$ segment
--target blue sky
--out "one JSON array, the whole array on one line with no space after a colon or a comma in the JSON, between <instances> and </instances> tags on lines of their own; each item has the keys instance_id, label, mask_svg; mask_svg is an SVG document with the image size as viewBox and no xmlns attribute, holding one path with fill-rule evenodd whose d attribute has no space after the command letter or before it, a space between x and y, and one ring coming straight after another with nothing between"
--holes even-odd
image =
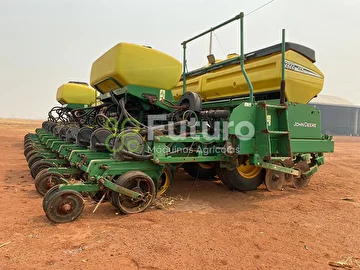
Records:
<instances>
[{"instance_id":1,"label":"blue sky","mask_svg":"<svg viewBox=\"0 0 360 270\"><path fill-rule=\"evenodd\" d=\"M184 40L223 21L232 17L242 11L246 14L267 2L258 0L154 0L150 1L140 0L125 1L121 0L57 0L0 0L0 76L1 82L0 117L35 118L44 118L51 106L56 105L55 94L58 87L69 80L89 81L91 64L104 52L119 42L128 42L147 45L181 59L182 51L180 43ZM325 86L322 94L335 95L347 99L356 104L360 104L360 76L359 57L360 39L358 33L360 18L357 13L360 8L360 0L301 0L275 0L270 4L245 18L246 42L245 52L281 42L281 28L287 29L287 41L296 42L312 48L316 51L317 65L325 75ZM238 23L235 23L216 32L214 40L214 52L218 58L223 58L225 54L238 51L239 47ZM189 66L195 68L205 64L208 51L208 37L189 45Z\"/></svg>"}]
</instances>

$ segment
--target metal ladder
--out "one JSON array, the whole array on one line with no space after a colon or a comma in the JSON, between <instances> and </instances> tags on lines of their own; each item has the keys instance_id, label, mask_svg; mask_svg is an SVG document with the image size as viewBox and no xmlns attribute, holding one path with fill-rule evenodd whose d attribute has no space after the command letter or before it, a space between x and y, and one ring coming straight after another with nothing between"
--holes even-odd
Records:
<instances>
[{"instance_id":1,"label":"metal ladder","mask_svg":"<svg viewBox=\"0 0 360 270\"><path fill-rule=\"evenodd\" d=\"M256 135L256 145L257 151L262 160L270 162L271 161L279 161L292 159L292 154L288 121L287 106L285 105L278 105L268 104L264 101L259 101L257 104L256 123L258 132Z\"/></svg>"}]
</instances>

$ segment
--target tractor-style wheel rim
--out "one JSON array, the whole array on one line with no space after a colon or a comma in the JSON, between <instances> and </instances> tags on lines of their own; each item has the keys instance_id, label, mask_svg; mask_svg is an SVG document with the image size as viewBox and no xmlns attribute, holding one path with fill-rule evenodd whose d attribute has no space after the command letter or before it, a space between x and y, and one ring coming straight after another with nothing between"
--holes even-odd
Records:
<instances>
[{"instance_id":1,"label":"tractor-style wheel rim","mask_svg":"<svg viewBox=\"0 0 360 270\"><path fill-rule=\"evenodd\" d=\"M165 193L170 185L172 176L171 177L171 172L169 170L165 169L160 178L159 183L157 195L159 196Z\"/></svg>"},{"instance_id":2,"label":"tractor-style wheel rim","mask_svg":"<svg viewBox=\"0 0 360 270\"><path fill-rule=\"evenodd\" d=\"M249 164L248 160L246 163L246 165L241 164L241 165L237 167L237 170L241 176L245 178L250 179L254 178L259 175L262 169L263 168L259 167Z\"/></svg>"}]
</instances>

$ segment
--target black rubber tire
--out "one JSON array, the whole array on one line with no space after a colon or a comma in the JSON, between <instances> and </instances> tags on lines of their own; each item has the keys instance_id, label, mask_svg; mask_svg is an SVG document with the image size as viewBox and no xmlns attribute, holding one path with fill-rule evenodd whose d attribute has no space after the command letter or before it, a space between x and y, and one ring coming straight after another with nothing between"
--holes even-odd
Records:
<instances>
[{"instance_id":1,"label":"black rubber tire","mask_svg":"<svg viewBox=\"0 0 360 270\"><path fill-rule=\"evenodd\" d=\"M24 146L24 156L26 157L29 152L35 149L36 148L32 145L26 145L28 146Z\"/></svg>"},{"instance_id":2,"label":"black rubber tire","mask_svg":"<svg viewBox=\"0 0 360 270\"><path fill-rule=\"evenodd\" d=\"M156 195L155 185L152 179L146 174L140 171L128 171L117 178L113 180L116 184L126 188L137 191L137 187L133 187L133 180L141 178L146 184L145 188L147 193L151 193L148 196L146 201L139 201L133 200L129 197L118 193L113 191L112 194L112 203L115 204L119 211L120 211L124 214L130 214L139 213L147 209L151 204ZM140 189L143 190L144 186L141 186Z\"/></svg>"},{"instance_id":3,"label":"black rubber tire","mask_svg":"<svg viewBox=\"0 0 360 270\"><path fill-rule=\"evenodd\" d=\"M24 141L24 146L31 144L34 144L33 140L29 138L25 140Z\"/></svg>"},{"instance_id":4,"label":"black rubber tire","mask_svg":"<svg viewBox=\"0 0 360 270\"><path fill-rule=\"evenodd\" d=\"M28 165L30 169L31 167L34 163L38 161L47 158L42 155L37 153L37 154L32 155L28 160Z\"/></svg>"},{"instance_id":5,"label":"black rubber tire","mask_svg":"<svg viewBox=\"0 0 360 270\"><path fill-rule=\"evenodd\" d=\"M238 171L237 169L231 170L229 170L225 168L218 168L218 175L222 182L232 190L241 191L248 191L257 189L263 182L264 182L266 170L261 170L259 174L256 176L252 178L246 178L242 176L241 175Z\"/></svg>"},{"instance_id":6,"label":"black rubber tire","mask_svg":"<svg viewBox=\"0 0 360 270\"><path fill-rule=\"evenodd\" d=\"M221 169L219 163L216 167L216 171L218 176L223 184L226 186L230 188L230 183L228 182L226 174L225 174L223 169Z\"/></svg>"},{"instance_id":7,"label":"black rubber tire","mask_svg":"<svg viewBox=\"0 0 360 270\"><path fill-rule=\"evenodd\" d=\"M44 196L42 205L43 207L44 213L46 210L47 204L50 199L52 195L59 191L59 185L57 185L48 190Z\"/></svg>"},{"instance_id":8,"label":"black rubber tire","mask_svg":"<svg viewBox=\"0 0 360 270\"><path fill-rule=\"evenodd\" d=\"M34 149L30 151L29 151L26 156L25 155L27 162L33 155L38 154L39 150L38 152L38 149Z\"/></svg>"},{"instance_id":9,"label":"black rubber tire","mask_svg":"<svg viewBox=\"0 0 360 270\"><path fill-rule=\"evenodd\" d=\"M35 179L38 173L44 169L52 167L54 167L54 164L50 162L42 160L36 162L31 166L30 171L32 178Z\"/></svg>"},{"instance_id":10,"label":"black rubber tire","mask_svg":"<svg viewBox=\"0 0 360 270\"><path fill-rule=\"evenodd\" d=\"M29 145L38 146L43 144L38 140L29 139L25 141L24 142L24 147Z\"/></svg>"},{"instance_id":11,"label":"black rubber tire","mask_svg":"<svg viewBox=\"0 0 360 270\"><path fill-rule=\"evenodd\" d=\"M34 133L26 133L28 134L24 135L24 141L28 139L29 137L30 139L32 135L37 135Z\"/></svg>"},{"instance_id":12,"label":"black rubber tire","mask_svg":"<svg viewBox=\"0 0 360 270\"><path fill-rule=\"evenodd\" d=\"M40 172L37 175L34 181L35 187L37 191L40 195L44 196L47 192L49 190L53 187L62 183L64 182L60 179L65 177L60 173L54 172L47 172L49 171L43 172L43 171L48 169L45 169ZM50 176L51 178L51 183L49 183L50 181Z\"/></svg>"},{"instance_id":13,"label":"black rubber tire","mask_svg":"<svg viewBox=\"0 0 360 270\"><path fill-rule=\"evenodd\" d=\"M60 190L51 195L48 202L46 203L45 214L49 220L55 223L65 223L73 221L79 217L83 211L85 202L83 196L79 192L72 190ZM66 205L70 206L71 210L69 209L64 209Z\"/></svg>"},{"instance_id":14,"label":"black rubber tire","mask_svg":"<svg viewBox=\"0 0 360 270\"><path fill-rule=\"evenodd\" d=\"M210 168L205 168L201 167L198 163L184 163L182 167L184 168L185 172L189 174L191 176L197 179L206 180L214 180L214 179L216 175L216 170L215 166L213 166Z\"/></svg>"},{"instance_id":15,"label":"black rubber tire","mask_svg":"<svg viewBox=\"0 0 360 270\"><path fill-rule=\"evenodd\" d=\"M24 144L24 150L29 147L32 147L33 149L37 148L37 145L36 144L32 142L27 142L29 143Z\"/></svg>"}]
</instances>

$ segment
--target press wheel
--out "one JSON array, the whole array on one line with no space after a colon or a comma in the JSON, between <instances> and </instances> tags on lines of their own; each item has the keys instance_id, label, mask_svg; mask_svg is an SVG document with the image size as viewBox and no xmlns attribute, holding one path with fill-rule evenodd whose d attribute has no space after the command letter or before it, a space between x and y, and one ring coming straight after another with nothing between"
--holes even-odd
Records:
<instances>
[{"instance_id":1,"label":"press wheel","mask_svg":"<svg viewBox=\"0 0 360 270\"><path fill-rule=\"evenodd\" d=\"M29 152L35 149L36 148L32 145L24 145L24 156L26 157Z\"/></svg>"},{"instance_id":2,"label":"press wheel","mask_svg":"<svg viewBox=\"0 0 360 270\"><path fill-rule=\"evenodd\" d=\"M59 185L55 185L57 186L54 186L47 191L43 199L43 203L42 204L44 212L46 211L47 204L50 199L52 195L59 191Z\"/></svg>"},{"instance_id":3,"label":"press wheel","mask_svg":"<svg viewBox=\"0 0 360 270\"><path fill-rule=\"evenodd\" d=\"M269 169L266 170L265 179L265 183L266 187L269 191L280 190L282 189L284 181L285 181L285 173Z\"/></svg>"},{"instance_id":4,"label":"press wheel","mask_svg":"<svg viewBox=\"0 0 360 270\"><path fill-rule=\"evenodd\" d=\"M32 138L30 137L37 135L34 133L26 133L28 134L24 135L24 140L27 140L28 138Z\"/></svg>"},{"instance_id":5,"label":"press wheel","mask_svg":"<svg viewBox=\"0 0 360 270\"><path fill-rule=\"evenodd\" d=\"M44 160L40 160L31 165L30 172L33 179L35 179L38 173L44 169L56 166L52 163Z\"/></svg>"},{"instance_id":6,"label":"press wheel","mask_svg":"<svg viewBox=\"0 0 360 270\"><path fill-rule=\"evenodd\" d=\"M24 141L24 146L25 146L29 144L33 144L34 143L33 139L29 138L25 140Z\"/></svg>"},{"instance_id":7,"label":"press wheel","mask_svg":"<svg viewBox=\"0 0 360 270\"><path fill-rule=\"evenodd\" d=\"M55 172L49 172L47 171L43 173L38 173L34 181L36 190L40 195L44 196L50 188L57 185L64 182L60 179L65 177L61 173Z\"/></svg>"},{"instance_id":8,"label":"press wheel","mask_svg":"<svg viewBox=\"0 0 360 270\"><path fill-rule=\"evenodd\" d=\"M140 171L130 171L123 174L119 177L114 180L116 184L142 194L142 198L138 199L134 199L125 195L112 191L112 203L117 206L120 211L125 214L130 214L139 213L143 211L148 208L151 204L156 195L155 185L152 179L146 174Z\"/></svg>"},{"instance_id":9,"label":"press wheel","mask_svg":"<svg viewBox=\"0 0 360 270\"><path fill-rule=\"evenodd\" d=\"M55 223L63 223L70 222L76 219L82 212L84 208L84 200L82 196L79 192L72 190L60 190L52 195L47 203L45 211L47 218L51 221Z\"/></svg>"},{"instance_id":10,"label":"press wheel","mask_svg":"<svg viewBox=\"0 0 360 270\"><path fill-rule=\"evenodd\" d=\"M311 177L300 176L300 177L294 178L294 182L293 184L295 188L299 189L303 188L307 186L309 182ZM303 173L308 171L310 170L310 166L304 161L299 161L294 167L298 169Z\"/></svg>"},{"instance_id":11,"label":"press wheel","mask_svg":"<svg viewBox=\"0 0 360 270\"><path fill-rule=\"evenodd\" d=\"M28 167L31 168L31 167L34 163L38 161L46 158L46 157L42 155L37 153L37 154L32 155L28 160Z\"/></svg>"},{"instance_id":12,"label":"press wheel","mask_svg":"<svg viewBox=\"0 0 360 270\"><path fill-rule=\"evenodd\" d=\"M27 161L34 155L38 154L39 150L35 148L35 149L32 150L28 152L27 153L25 157L26 157L26 161Z\"/></svg>"}]
</instances>

